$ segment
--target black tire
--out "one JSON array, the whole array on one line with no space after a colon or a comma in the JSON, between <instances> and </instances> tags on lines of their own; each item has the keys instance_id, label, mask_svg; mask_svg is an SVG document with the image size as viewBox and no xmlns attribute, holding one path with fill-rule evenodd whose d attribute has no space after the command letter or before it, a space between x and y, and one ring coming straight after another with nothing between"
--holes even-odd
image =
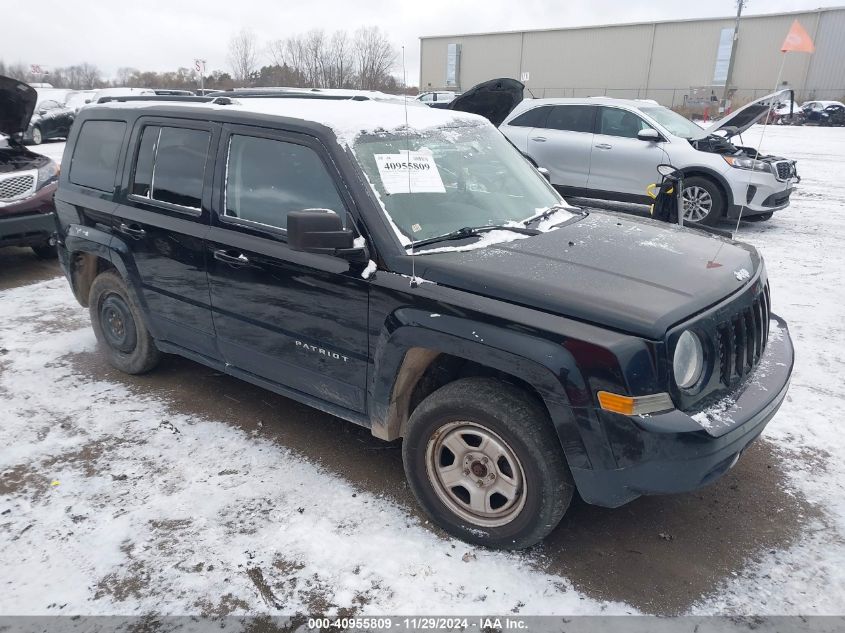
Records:
<instances>
[{"instance_id":1,"label":"black tire","mask_svg":"<svg viewBox=\"0 0 845 633\"><path fill-rule=\"evenodd\" d=\"M160 360L160 353L147 327L143 316L134 298L119 275L113 271L105 271L96 277L91 287L89 295L89 311L92 324L97 340L106 350L111 364L117 369L130 374L143 374L154 368Z\"/></svg>"},{"instance_id":2,"label":"black tire","mask_svg":"<svg viewBox=\"0 0 845 633\"><path fill-rule=\"evenodd\" d=\"M42 143L44 139L41 130L39 126L34 126L33 129L31 143L33 145L38 145Z\"/></svg>"},{"instance_id":3,"label":"black tire","mask_svg":"<svg viewBox=\"0 0 845 633\"><path fill-rule=\"evenodd\" d=\"M768 213L750 215L742 218L750 222L761 222L770 220L773 216L773 211Z\"/></svg>"},{"instance_id":4,"label":"black tire","mask_svg":"<svg viewBox=\"0 0 845 633\"><path fill-rule=\"evenodd\" d=\"M709 198L710 204L709 208L703 216L698 219L690 219L685 217L685 223L696 223L711 226L715 225L724 217L726 208L726 202L724 193L716 182L708 178L699 176L684 177L683 182L685 201L685 206L687 203L687 197L691 197L693 201L698 200L707 200L696 195L703 190Z\"/></svg>"},{"instance_id":5,"label":"black tire","mask_svg":"<svg viewBox=\"0 0 845 633\"><path fill-rule=\"evenodd\" d=\"M48 242L43 244L30 246L37 258L45 260L54 259L57 257L57 250L55 245L50 245Z\"/></svg>"},{"instance_id":6,"label":"black tire","mask_svg":"<svg viewBox=\"0 0 845 633\"><path fill-rule=\"evenodd\" d=\"M492 548L520 549L535 545L557 526L570 504L574 491L574 484L559 441L545 408L533 397L511 384L488 378L475 377L458 380L439 389L424 399L411 415L402 449L406 476L417 500L434 522L451 534L467 542ZM503 483L514 481L505 475L518 471L524 484L507 511L512 513L503 518L467 518L470 491L459 483L446 492L433 472L435 468L449 468L450 464L442 465L443 455L452 455L461 472L453 471L457 476L468 475L470 479L483 478L485 488L468 486L492 507L496 492L500 477ZM500 458L495 460L496 468L481 471L480 455L471 452L480 450L467 445L475 432L486 433L495 441L502 441L515 459L516 469ZM441 446L439 454L436 446L450 438L458 437L470 453L460 457ZM465 501L458 500L458 493L465 493ZM490 525L494 521L507 521L499 525ZM487 487L487 477L494 481Z\"/></svg>"}]
</instances>

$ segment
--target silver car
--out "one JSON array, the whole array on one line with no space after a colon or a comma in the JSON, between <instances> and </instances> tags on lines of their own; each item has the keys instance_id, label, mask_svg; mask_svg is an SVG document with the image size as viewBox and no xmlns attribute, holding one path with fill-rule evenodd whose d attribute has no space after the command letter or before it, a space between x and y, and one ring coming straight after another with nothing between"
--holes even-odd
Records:
<instances>
[{"instance_id":1,"label":"silver car","mask_svg":"<svg viewBox=\"0 0 845 633\"><path fill-rule=\"evenodd\" d=\"M687 221L713 225L723 218L747 217L752 220L768 220L775 211L788 207L794 184L799 181L795 160L758 154L755 149L734 145L732 139L761 119L784 95L777 93L750 103L706 129L654 101L590 98L525 99L509 113L499 127L505 136L537 166L548 170L552 183L565 195L648 203L647 186L659 179L656 168L660 163L668 163L684 171L684 202Z\"/></svg>"}]
</instances>

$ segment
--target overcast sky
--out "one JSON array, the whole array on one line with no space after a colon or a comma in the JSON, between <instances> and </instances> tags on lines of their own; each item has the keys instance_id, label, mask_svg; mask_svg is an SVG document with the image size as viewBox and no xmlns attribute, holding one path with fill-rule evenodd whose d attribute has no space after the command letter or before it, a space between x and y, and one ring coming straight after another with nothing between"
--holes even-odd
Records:
<instances>
[{"instance_id":1,"label":"overcast sky","mask_svg":"<svg viewBox=\"0 0 845 633\"><path fill-rule=\"evenodd\" d=\"M419 36L428 35L542 28L734 15L735 0L711 0L704 2L679 2L675 0L593 0L577 2L554 0L250 0L223 1L217 0L39 0L27 8L21 0L10 0L14 9L3 12L7 16L0 39L0 59L8 63L40 64L49 68L88 61L100 67L108 79L122 66L161 71L192 66L195 57L208 59L207 70L228 69L227 50L230 37L243 26L253 30L262 44L313 28L353 30L360 26L377 25L386 31L398 48L405 45L408 84L416 85L419 73ZM811 9L820 6L820 0L750 0L746 5L745 14ZM264 53L260 62L269 63L269 56ZM401 76L401 67L397 65L396 74Z\"/></svg>"}]
</instances>

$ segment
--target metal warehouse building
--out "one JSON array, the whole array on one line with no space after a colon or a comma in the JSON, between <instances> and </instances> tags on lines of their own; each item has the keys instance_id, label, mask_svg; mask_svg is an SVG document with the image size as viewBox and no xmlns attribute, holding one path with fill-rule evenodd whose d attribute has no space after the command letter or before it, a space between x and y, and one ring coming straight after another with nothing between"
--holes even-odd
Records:
<instances>
[{"instance_id":1,"label":"metal warehouse building","mask_svg":"<svg viewBox=\"0 0 845 633\"><path fill-rule=\"evenodd\" d=\"M671 107L693 106L710 99L712 95L722 96L733 37L735 17L490 33L421 37L420 90L465 90L480 82L497 77L521 78L535 97L572 96L579 97L603 95L622 98L649 98ZM781 79L796 91L797 99L845 99L845 6L798 12L743 16L740 20L730 87L735 89L732 99L734 106L774 90L781 61L780 47L794 19L798 19L817 44L815 54L788 53Z\"/></svg>"}]
</instances>

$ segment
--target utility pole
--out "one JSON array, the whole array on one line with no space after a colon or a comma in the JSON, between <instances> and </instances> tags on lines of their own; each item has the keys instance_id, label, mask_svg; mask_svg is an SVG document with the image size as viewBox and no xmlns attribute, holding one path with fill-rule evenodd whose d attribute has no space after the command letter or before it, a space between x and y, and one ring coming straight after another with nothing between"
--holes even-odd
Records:
<instances>
[{"instance_id":1,"label":"utility pole","mask_svg":"<svg viewBox=\"0 0 845 633\"><path fill-rule=\"evenodd\" d=\"M727 111L727 98L738 45L739 38L738 36L741 14L747 0L736 0L737 10L733 38L725 82L722 98L723 109Z\"/></svg>"}]
</instances>

